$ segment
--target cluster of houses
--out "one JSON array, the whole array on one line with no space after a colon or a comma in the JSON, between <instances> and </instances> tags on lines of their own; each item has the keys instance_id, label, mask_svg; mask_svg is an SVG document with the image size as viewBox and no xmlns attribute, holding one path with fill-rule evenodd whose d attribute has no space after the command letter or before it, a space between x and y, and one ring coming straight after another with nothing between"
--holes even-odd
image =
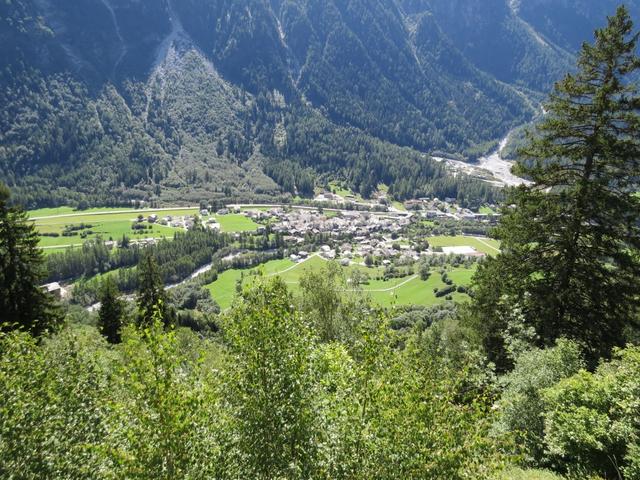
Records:
<instances>
[{"instance_id":1,"label":"cluster of houses","mask_svg":"<svg viewBox=\"0 0 640 480\"><path fill-rule=\"evenodd\" d=\"M413 211L419 211L422 217L428 219L443 219L448 218L456 220L463 220L494 224L498 222L500 215L495 213L480 213L474 212L469 209L458 206L455 199L447 198L444 201L437 199L422 198L417 200L410 200L404 203L406 209Z\"/></svg>"},{"instance_id":2,"label":"cluster of houses","mask_svg":"<svg viewBox=\"0 0 640 480\"><path fill-rule=\"evenodd\" d=\"M308 233L314 234L327 233L335 237L348 235L353 236L368 236L374 233L381 232L398 233L412 221L409 217L389 217L381 215L376 215L368 212L350 211L344 211L336 216L327 216L315 210L294 210L287 212L278 208L267 213L272 221L272 230L293 237L303 238Z\"/></svg>"},{"instance_id":3,"label":"cluster of houses","mask_svg":"<svg viewBox=\"0 0 640 480\"><path fill-rule=\"evenodd\" d=\"M436 198L426 198L413 199L405 201L403 205L409 211L419 213L425 218L431 219L440 218L449 218L457 220L467 220L488 223L496 223L501 215L493 213L478 213L462 207L458 206L455 198L448 197L443 200ZM356 198L352 195L348 195L344 197L331 192L326 191L313 198L317 202L332 202L337 204L356 203ZM376 195L376 199L368 203L373 206L376 202L380 205L387 206L389 203L386 193L381 192ZM398 210L391 208L391 210L398 211Z\"/></svg>"},{"instance_id":4,"label":"cluster of houses","mask_svg":"<svg viewBox=\"0 0 640 480\"><path fill-rule=\"evenodd\" d=\"M346 239L342 243L333 248L327 245L321 247L317 255L328 260L339 260L341 264L348 265L356 259L361 263L368 256L381 260L385 266L397 261L408 263L419 260L421 256L455 253L470 256L483 256L484 254L469 247L462 251L452 251L441 249L420 251L400 237L401 232L411 221L411 217L378 215L367 212L345 211L336 216L328 216L316 210L296 209L289 211L277 208L266 211L248 211L244 214L256 221L271 221L271 230L285 234L285 240L292 244L303 242L306 234L328 234L332 237ZM291 260L297 262L303 261L309 257L309 253L303 251L291 255Z\"/></svg>"},{"instance_id":5,"label":"cluster of houses","mask_svg":"<svg viewBox=\"0 0 640 480\"><path fill-rule=\"evenodd\" d=\"M393 263L408 264L419 261L421 257L435 255L445 255L452 254L463 255L467 257L485 257L484 253L477 251L471 247L444 247L436 251L432 249L418 251L415 247L407 243L399 243L386 235L381 238L373 238L359 237L353 238L353 242L345 242L333 248L327 245L321 246L317 254L327 260L338 260L342 266L348 266L353 263L363 264L366 257L371 257L381 261L382 265L388 266ZM301 251L295 254L290 255L290 259L295 262L301 262L309 258L309 252Z\"/></svg>"},{"instance_id":6,"label":"cluster of houses","mask_svg":"<svg viewBox=\"0 0 640 480\"><path fill-rule=\"evenodd\" d=\"M194 215L177 216L167 215L161 218L156 214L152 214L147 217L146 220L149 224L157 224L174 228L189 230L193 228L196 220ZM204 209L199 213L203 217L201 221L203 225L207 226L209 228L218 230L220 229L220 225L214 217L209 217L209 211Z\"/></svg>"}]
</instances>

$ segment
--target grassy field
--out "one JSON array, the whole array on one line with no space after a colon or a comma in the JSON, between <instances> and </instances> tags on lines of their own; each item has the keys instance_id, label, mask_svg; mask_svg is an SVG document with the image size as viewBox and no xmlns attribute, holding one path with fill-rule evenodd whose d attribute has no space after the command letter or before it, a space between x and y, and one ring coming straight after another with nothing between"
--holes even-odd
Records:
<instances>
[{"instance_id":1,"label":"grassy field","mask_svg":"<svg viewBox=\"0 0 640 480\"><path fill-rule=\"evenodd\" d=\"M111 238L116 240L127 234L131 239L140 238L171 238L178 229L157 224L153 224L151 229L145 229L141 235L135 235L131 226L140 214L146 216L156 213L159 217L166 216L182 216L198 214L198 208L178 208L166 210L130 210L126 211L106 209L95 209L80 212L74 211L69 207L61 207L54 209L42 209L29 212L29 217L33 218L38 231L42 233L62 233L67 225L72 225L76 226L82 223L91 225L90 231L94 232L83 239L78 235L69 237L53 237L41 236L40 245L50 251L52 247L66 247L80 245L85 241L99 236L107 240ZM222 232L235 232L252 231L259 227L256 223L242 215L231 214L220 216L214 216L220 224Z\"/></svg>"},{"instance_id":2,"label":"grassy field","mask_svg":"<svg viewBox=\"0 0 640 480\"><path fill-rule=\"evenodd\" d=\"M366 202L359 193L355 193L338 182L330 182L329 186L332 192L344 198L348 196L353 196L356 202Z\"/></svg>"},{"instance_id":3,"label":"grassy field","mask_svg":"<svg viewBox=\"0 0 640 480\"><path fill-rule=\"evenodd\" d=\"M403 203L398 201L393 201L392 204L393 207L402 212L407 212L407 210Z\"/></svg>"},{"instance_id":4,"label":"grassy field","mask_svg":"<svg viewBox=\"0 0 640 480\"><path fill-rule=\"evenodd\" d=\"M47 247L42 250L45 255L50 255L54 253L63 253L68 250L71 249L76 248L80 248L79 246L77 247L72 246L69 246L65 247Z\"/></svg>"},{"instance_id":5,"label":"grassy field","mask_svg":"<svg viewBox=\"0 0 640 480\"><path fill-rule=\"evenodd\" d=\"M481 208L480 206L479 213L481 214L488 215L492 215L496 213L493 209L487 206L482 206Z\"/></svg>"},{"instance_id":6,"label":"grassy field","mask_svg":"<svg viewBox=\"0 0 640 480\"><path fill-rule=\"evenodd\" d=\"M165 216L177 216L192 215L198 213L198 208L175 208L177 209L165 210L116 210L106 209L91 211L87 211L48 215L47 216L34 214L35 211L28 212L30 218L35 218L36 225L61 224L71 224L83 222L88 223L103 221L120 221L125 220L130 221L137 218L138 214L146 217L151 214L156 214L160 217Z\"/></svg>"},{"instance_id":7,"label":"grassy field","mask_svg":"<svg viewBox=\"0 0 640 480\"><path fill-rule=\"evenodd\" d=\"M254 231L260 226L249 218L245 217L244 215L234 214L228 214L230 215L218 216L214 216L221 226L221 230L224 232L241 232Z\"/></svg>"},{"instance_id":8,"label":"grassy field","mask_svg":"<svg viewBox=\"0 0 640 480\"><path fill-rule=\"evenodd\" d=\"M216 281L206 286L223 310L231 306L236 295L236 283L241 277L244 285L251 281L255 274L260 271L265 276L279 275L294 293L298 293L300 279L307 271L319 269L326 265L326 261L316 255L305 262L296 264L287 259L271 261L253 269L240 270L236 269L223 272ZM438 272L434 272L427 281L423 281L416 275L403 278L395 278L387 281L371 279L367 284L362 286L363 291L369 295L373 301L382 306L389 307L396 305L433 305L447 301L443 297L437 298L433 289L441 289L445 287ZM459 268L449 271L449 277L458 285L468 285L474 269ZM369 268L359 265L352 265L348 267L343 267L347 276L355 269L361 270L374 277L382 273L382 268ZM469 297L463 294L454 293L452 298L461 301Z\"/></svg>"},{"instance_id":9,"label":"grassy field","mask_svg":"<svg viewBox=\"0 0 640 480\"><path fill-rule=\"evenodd\" d=\"M177 229L154 224L151 229L147 229L143 230L143 234L137 235L131 228L131 221L106 221L104 222L92 222L90 230L94 233L88 235L84 239L79 236L63 237L65 236L55 237L40 236L40 247L53 247L78 246L88 240L100 237L105 240L111 239L116 240L121 239L124 234L133 240L140 238L171 238ZM42 233L47 233L51 232L62 233L65 225L70 225L68 224L37 226L38 231Z\"/></svg>"},{"instance_id":10,"label":"grassy field","mask_svg":"<svg viewBox=\"0 0 640 480\"><path fill-rule=\"evenodd\" d=\"M439 236L427 237L426 239L432 247L439 247L469 246L488 255L494 255L499 252L500 242L488 238L480 237L460 236Z\"/></svg>"}]
</instances>

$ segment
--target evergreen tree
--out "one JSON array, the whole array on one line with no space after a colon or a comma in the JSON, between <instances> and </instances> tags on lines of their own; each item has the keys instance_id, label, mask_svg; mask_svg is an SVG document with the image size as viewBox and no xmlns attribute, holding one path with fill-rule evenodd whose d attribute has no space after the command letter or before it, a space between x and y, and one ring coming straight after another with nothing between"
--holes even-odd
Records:
<instances>
[{"instance_id":1,"label":"evergreen tree","mask_svg":"<svg viewBox=\"0 0 640 480\"><path fill-rule=\"evenodd\" d=\"M42 264L44 260L42 252L38 247L39 239L33 223L29 221L26 213L21 208L10 205L10 190L0 182L0 330L21 329L37 335L56 328L62 319L60 312L53 298L40 287L45 274Z\"/></svg>"},{"instance_id":2,"label":"evergreen tree","mask_svg":"<svg viewBox=\"0 0 640 480\"><path fill-rule=\"evenodd\" d=\"M567 76L557 84L546 109L549 113L521 153L533 165L519 169L535 183L511 190L496 236L502 240L502 254L486 263L477 273L476 305L491 353L499 360L502 344L500 337L511 312L520 308L527 322L535 328L541 344L548 345L561 336L576 339L584 345L591 360L610 355L611 347L624 343L624 330L635 322L640 300L638 284L640 277L640 199L636 194L640 172L640 95L635 81L640 64L636 51L638 37L625 7L620 7L604 29L596 31L594 44L583 46L578 62L578 73Z\"/></svg>"},{"instance_id":3,"label":"evergreen tree","mask_svg":"<svg viewBox=\"0 0 640 480\"><path fill-rule=\"evenodd\" d=\"M167 303L167 297L155 257L148 252L142 259L138 265L138 273L139 289L137 301L138 307L138 326L143 327L147 327L152 325L155 317L160 316L163 323L167 326L172 324L172 315L169 307Z\"/></svg>"},{"instance_id":4,"label":"evergreen tree","mask_svg":"<svg viewBox=\"0 0 640 480\"><path fill-rule=\"evenodd\" d=\"M120 298L120 293L113 277L107 277L102 286L99 299L101 303L99 314L99 320L98 324L100 332L105 336L110 343L115 344L120 343L121 339L120 333L123 323L125 313L124 311L125 307L124 303Z\"/></svg>"}]
</instances>

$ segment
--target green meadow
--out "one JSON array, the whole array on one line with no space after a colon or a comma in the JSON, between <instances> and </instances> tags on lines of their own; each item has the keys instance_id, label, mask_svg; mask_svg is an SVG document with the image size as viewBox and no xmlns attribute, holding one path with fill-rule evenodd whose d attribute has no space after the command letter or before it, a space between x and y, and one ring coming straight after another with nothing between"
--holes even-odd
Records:
<instances>
[{"instance_id":1,"label":"green meadow","mask_svg":"<svg viewBox=\"0 0 640 480\"><path fill-rule=\"evenodd\" d=\"M469 246L488 255L494 255L499 252L500 242L496 240L483 237L477 237L459 235L455 236L437 236L427 237L426 239L432 247L444 247Z\"/></svg>"},{"instance_id":2,"label":"green meadow","mask_svg":"<svg viewBox=\"0 0 640 480\"><path fill-rule=\"evenodd\" d=\"M496 212L491 208L487 206L482 206L481 208L480 206L479 212L480 214L491 215L495 214Z\"/></svg>"},{"instance_id":3,"label":"green meadow","mask_svg":"<svg viewBox=\"0 0 640 480\"><path fill-rule=\"evenodd\" d=\"M57 233L58 237L40 236L40 245L48 254L52 250L67 247L80 245L88 240L100 237L106 240L111 239L118 240L125 234L132 239L141 238L171 238L178 229L157 224L142 223L148 227L137 234L131 227L139 215L146 217L152 214L157 214L160 218L166 216L184 216L198 214L198 209L193 207L189 208L130 210L94 209L82 211L75 211L69 207L61 207L53 209L41 209L28 212L40 234ZM222 232L237 232L254 231L259 225L242 215L235 214L213 216L220 224ZM92 231L84 238L80 237L82 230L78 231L78 235L64 237L62 233L67 226L79 226L83 224L92 226L84 231Z\"/></svg>"},{"instance_id":4,"label":"green meadow","mask_svg":"<svg viewBox=\"0 0 640 480\"><path fill-rule=\"evenodd\" d=\"M447 286L442 282L440 274L436 271L425 281L421 280L418 275L413 275L403 278L396 278L388 280L378 280L374 278L382 274L383 268L379 267L370 268L360 265L353 265L343 268L348 277L355 269L368 273L370 280L360 288L373 299L372 300L381 306L388 307L404 305L433 305L447 301L444 297L436 297L434 289L442 289ZM304 262L295 263L287 259L271 261L251 269L232 269L221 273L216 281L206 286L222 309L226 309L231 306L236 295L236 286L239 279L244 287L260 276L279 276L289 287L294 293L298 293L300 280L305 272L321 269L327 262L318 256L314 256ZM449 270L447 275L458 285L468 285L476 267L467 269L463 267ZM453 300L462 301L468 298L465 294L453 293Z\"/></svg>"},{"instance_id":5,"label":"green meadow","mask_svg":"<svg viewBox=\"0 0 640 480\"><path fill-rule=\"evenodd\" d=\"M239 214L230 214L222 216L216 215L212 216L220 223L222 232L242 232L255 231L260 225L256 223L251 219Z\"/></svg>"}]
</instances>

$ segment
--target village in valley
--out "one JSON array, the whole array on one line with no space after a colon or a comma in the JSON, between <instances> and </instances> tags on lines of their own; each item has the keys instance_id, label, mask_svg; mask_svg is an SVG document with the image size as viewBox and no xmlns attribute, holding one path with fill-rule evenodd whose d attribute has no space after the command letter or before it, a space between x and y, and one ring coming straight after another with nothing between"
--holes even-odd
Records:
<instances>
[{"instance_id":1,"label":"village in valley","mask_svg":"<svg viewBox=\"0 0 640 480\"><path fill-rule=\"evenodd\" d=\"M252 256L251 246L259 240L278 238L279 251L268 251L264 266L283 276L295 290L300 271L320 268L328 262L335 261L349 277L355 272L359 283L383 304L389 303L389 296L400 297L403 290L411 291L405 303L429 304L439 300L461 299L478 261L499 251L499 242L486 237L499 218L494 205L486 205L476 213L458 205L454 199L423 198L403 202L391 202L383 192L370 201L326 190L318 193L315 198L297 205L264 205L234 204L216 208L205 203L197 207L178 207L158 209L145 208L116 212L103 211L34 218L36 225L42 232L41 242L49 242L45 249L77 248L80 244L73 243L77 232L84 241L95 238L112 250L134 245L141 248L153 247L164 239L170 239L178 232L188 232L197 228L228 234L235 238L236 247L219 262L220 278L207 285L213 297L224 307L230 304L233 289L229 277L236 283L245 279L244 267L238 265L246 255ZM47 287L54 294L69 295L69 286L55 283ZM211 268L211 264L202 265L183 282L190 281ZM62 237L53 238L55 228L62 229ZM54 240L67 243L58 246ZM438 273L430 280L431 271ZM450 277L461 279L453 282Z\"/></svg>"}]
</instances>

